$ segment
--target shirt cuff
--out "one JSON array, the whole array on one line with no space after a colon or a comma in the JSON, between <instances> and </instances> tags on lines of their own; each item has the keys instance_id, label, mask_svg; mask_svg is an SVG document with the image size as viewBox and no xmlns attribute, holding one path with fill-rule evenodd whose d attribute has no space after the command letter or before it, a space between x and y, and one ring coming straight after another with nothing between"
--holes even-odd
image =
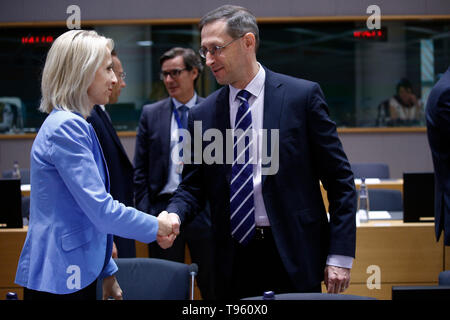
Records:
<instances>
[{"instance_id":1,"label":"shirt cuff","mask_svg":"<svg viewBox=\"0 0 450 320\"><path fill-rule=\"evenodd\" d=\"M353 262L353 258L348 256L338 255L329 255L327 258L326 264L328 265L345 268L351 269L352 267Z\"/></svg>"},{"instance_id":2,"label":"shirt cuff","mask_svg":"<svg viewBox=\"0 0 450 320\"><path fill-rule=\"evenodd\" d=\"M110 276L114 274L118 271L118 268L115 262L112 257L111 257L108 264L105 266L98 278L99 279L103 279Z\"/></svg>"}]
</instances>

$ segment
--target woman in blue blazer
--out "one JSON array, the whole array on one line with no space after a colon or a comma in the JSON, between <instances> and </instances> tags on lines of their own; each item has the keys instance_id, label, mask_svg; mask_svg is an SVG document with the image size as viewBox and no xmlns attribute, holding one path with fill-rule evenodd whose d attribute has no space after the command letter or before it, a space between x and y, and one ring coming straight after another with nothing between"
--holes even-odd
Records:
<instances>
[{"instance_id":1,"label":"woman in blue blazer","mask_svg":"<svg viewBox=\"0 0 450 320\"><path fill-rule=\"evenodd\" d=\"M85 120L95 104L107 104L113 85L117 80L112 69L111 52L113 45L112 40L98 35L95 31L71 30L57 38L48 53L43 73L41 111L49 113L34 141L31 153L31 196L29 228L19 262L15 282L24 287L24 297L32 299L95 299L96 279L103 279L104 298L111 296L120 300L122 293L114 275L118 268L111 257L113 234L147 243L154 241L158 237L158 242L174 237L178 230L177 222L172 224L170 216L165 213L157 218L115 201L109 193L109 172L93 127Z\"/></svg>"}]
</instances>

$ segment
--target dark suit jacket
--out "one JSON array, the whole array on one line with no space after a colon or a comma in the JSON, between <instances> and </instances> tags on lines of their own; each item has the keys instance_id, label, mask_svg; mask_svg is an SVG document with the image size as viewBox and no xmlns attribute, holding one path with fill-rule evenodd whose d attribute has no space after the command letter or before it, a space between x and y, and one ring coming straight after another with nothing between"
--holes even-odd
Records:
<instances>
[{"instance_id":1,"label":"dark suit jacket","mask_svg":"<svg viewBox=\"0 0 450 320\"><path fill-rule=\"evenodd\" d=\"M430 93L427 104L426 111L427 133L433 160L435 175L435 229L437 241L439 239L442 231L444 230L444 241L445 245L450 245L450 67L436 84Z\"/></svg>"},{"instance_id":2,"label":"dark suit jacket","mask_svg":"<svg viewBox=\"0 0 450 320\"><path fill-rule=\"evenodd\" d=\"M136 205L137 209L148 213L152 213L152 204L167 182L169 165L171 124L173 111L173 104L170 97L152 104L143 106L142 114L140 118L139 127L136 139L136 144L134 161L135 169L134 181ZM198 97L196 103L200 103L205 98Z\"/></svg>"},{"instance_id":3,"label":"dark suit jacket","mask_svg":"<svg viewBox=\"0 0 450 320\"><path fill-rule=\"evenodd\" d=\"M119 138L108 117L98 105L96 105L87 119L88 122L92 124L100 143L108 167L108 171L110 179L110 193L114 199L128 206L134 206L133 181L133 167L121 143ZM125 239L115 236L115 242L119 253L119 257L136 257L134 240L130 239Z\"/></svg>"},{"instance_id":4,"label":"dark suit jacket","mask_svg":"<svg viewBox=\"0 0 450 320\"><path fill-rule=\"evenodd\" d=\"M336 254L354 257L356 228L355 221L356 194L353 175L350 166L337 135L335 123L330 120L326 103L319 85L305 80L289 77L266 70L263 125L263 129L279 129L279 170L277 174L262 177L262 190L265 206L281 258L296 287L300 290L319 285L323 278L327 254ZM183 180L168 207L168 212L177 212L182 220L197 210L197 206L207 199L210 203L212 227L215 238L216 267L218 298L223 298L231 280L233 249L233 241L231 236L229 207L231 164L189 164L183 171ZM201 120L203 132L209 128L218 128L225 137L225 130L230 128L229 99L229 87L227 86L208 96L203 103L192 109L189 118L189 128L192 133L193 121ZM328 222L320 189L320 179L328 192L331 220ZM203 148L209 143L203 141Z\"/></svg>"}]
</instances>

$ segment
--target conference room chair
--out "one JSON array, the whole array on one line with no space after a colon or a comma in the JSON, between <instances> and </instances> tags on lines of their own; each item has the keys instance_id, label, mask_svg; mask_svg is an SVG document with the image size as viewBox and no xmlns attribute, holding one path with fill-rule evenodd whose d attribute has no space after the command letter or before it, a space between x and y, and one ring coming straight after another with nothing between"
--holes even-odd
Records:
<instances>
[{"instance_id":1,"label":"conference room chair","mask_svg":"<svg viewBox=\"0 0 450 320\"><path fill-rule=\"evenodd\" d=\"M441 286L450 286L450 270L448 270L440 272L439 277L438 284Z\"/></svg>"},{"instance_id":2,"label":"conference room chair","mask_svg":"<svg viewBox=\"0 0 450 320\"><path fill-rule=\"evenodd\" d=\"M192 287L194 283L194 278L190 272L197 266L194 264L190 265L172 261L154 258L120 258L115 260L118 270L115 276L123 292L123 300L189 300ZM102 300L102 281L97 281L97 299Z\"/></svg>"},{"instance_id":3,"label":"conference room chair","mask_svg":"<svg viewBox=\"0 0 450 320\"><path fill-rule=\"evenodd\" d=\"M364 178L370 178L389 179L390 175L389 166L385 163L351 163L351 168L354 174L354 177L359 179Z\"/></svg>"},{"instance_id":4,"label":"conference room chair","mask_svg":"<svg viewBox=\"0 0 450 320\"><path fill-rule=\"evenodd\" d=\"M369 207L371 211L403 211L402 192L398 190L384 189L369 189Z\"/></svg>"},{"instance_id":5,"label":"conference room chair","mask_svg":"<svg viewBox=\"0 0 450 320\"><path fill-rule=\"evenodd\" d=\"M378 300L375 298L355 295L345 294L339 294L317 293L285 293L283 294L275 294L275 300ZM255 297L249 297L241 300L263 300L263 296L259 296Z\"/></svg>"}]
</instances>

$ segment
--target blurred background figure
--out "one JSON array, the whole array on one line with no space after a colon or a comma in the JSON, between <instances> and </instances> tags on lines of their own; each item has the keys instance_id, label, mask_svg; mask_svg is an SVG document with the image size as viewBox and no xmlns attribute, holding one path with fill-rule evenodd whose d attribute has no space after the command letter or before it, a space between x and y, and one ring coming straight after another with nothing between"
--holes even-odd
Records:
<instances>
[{"instance_id":1,"label":"blurred background figure","mask_svg":"<svg viewBox=\"0 0 450 320\"><path fill-rule=\"evenodd\" d=\"M442 231L444 232L444 244L450 247L450 69L448 69L436 84L430 93L427 104L426 113L427 133L432 155L435 178L435 228L436 238L438 242Z\"/></svg>"},{"instance_id":2,"label":"blurred background figure","mask_svg":"<svg viewBox=\"0 0 450 320\"><path fill-rule=\"evenodd\" d=\"M141 210L155 216L165 209L170 199L180 183L183 166L181 159L175 163L171 158L180 141L178 129L186 129L189 109L205 99L198 96L195 90L195 85L203 68L201 59L192 49L176 47L169 50L160 57L160 63L161 69L160 76L168 93L169 97L152 104L144 105L137 134L134 164L135 164L135 180L136 206ZM170 249L163 250L156 244L149 244L149 256L181 262L185 260L185 247L187 242L192 260L199 265L199 270L197 280L203 299L214 299L212 269L213 271L212 235L210 214L207 205L181 232Z\"/></svg>"},{"instance_id":3,"label":"blurred background figure","mask_svg":"<svg viewBox=\"0 0 450 320\"><path fill-rule=\"evenodd\" d=\"M412 90L412 86L409 80L405 79L401 79L396 87L396 94L389 99L389 108L390 120L396 125L418 125L423 124L424 118L423 105L420 99L414 94Z\"/></svg>"},{"instance_id":4,"label":"blurred background figure","mask_svg":"<svg viewBox=\"0 0 450 320\"><path fill-rule=\"evenodd\" d=\"M95 131L101 146L108 168L110 180L110 192L114 199L128 206L134 206L133 179L133 167L123 146L113 126L111 119L104 105L95 105L90 116L86 120L91 123ZM117 103L122 89L126 87L125 78L125 73L123 69L122 64L114 49L111 53L113 65L113 70L118 81L113 86L111 95L108 104L114 108L114 104ZM113 252L113 257L128 258L136 257L135 241L132 239L126 239L118 236L114 236L115 249Z\"/></svg>"}]
</instances>

